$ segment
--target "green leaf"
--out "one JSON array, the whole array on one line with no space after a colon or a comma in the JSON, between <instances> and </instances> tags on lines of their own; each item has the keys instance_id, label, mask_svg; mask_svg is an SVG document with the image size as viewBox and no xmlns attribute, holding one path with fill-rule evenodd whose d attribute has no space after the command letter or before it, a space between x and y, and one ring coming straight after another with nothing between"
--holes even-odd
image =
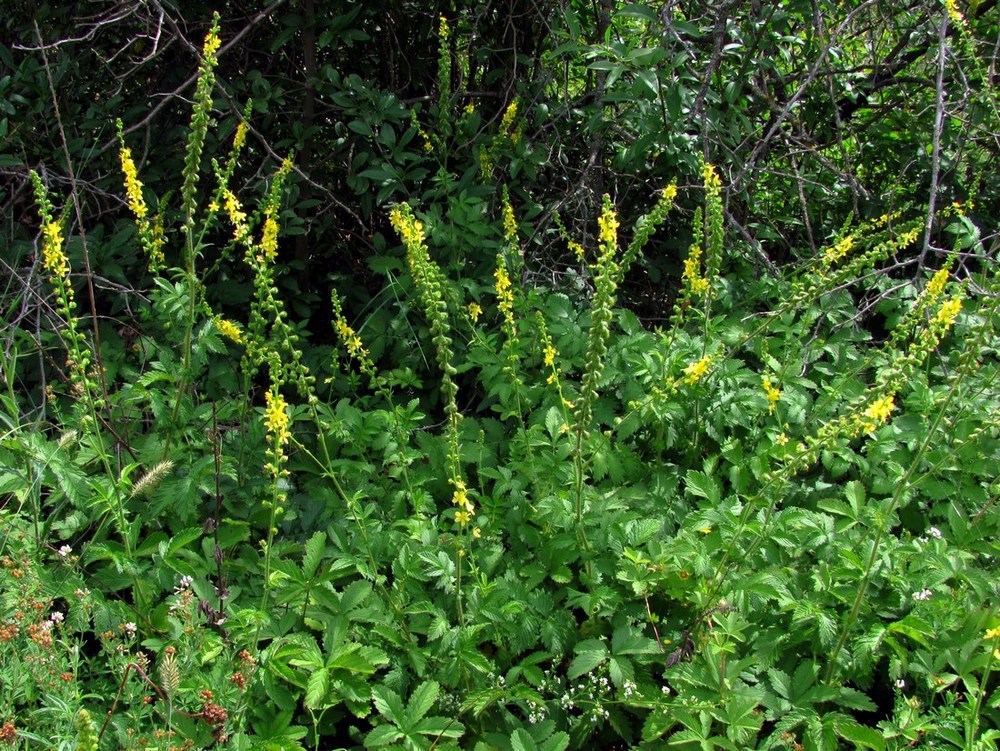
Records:
<instances>
[{"instance_id":1,"label":"green leaf","mask_svg":"<svg viewBox=\"0 0 1000 751\"><path fill-rule=\"evenodd\" d=\"M409 701L406 711L406 725L411 726L424 717L433 705L437 698L439 690L439 684L435 681L426 681L419 686L414 692Z\"/></svg>"},{"instance_id":2,"label":"green leaf","mask_svg":"<svg viewBox=\"0 0 1000 751\"><path fill-rule=\"evenodd\" d=\"M382 746L390 744L402 738L403 734L395 727L387 724L376 727L365 737L364 742L365 747L369 748Z\"/></svg>"},{"instance_id":3,"label":"green leaf","mask_svg":"<svg viewBox=\"0 0 1000 751\"><path fill-rule=\"evenodd\" d=\"M592 639L578 643L575 648L577 654L566 673L570 679L575 679L589 672L607 659L608 655L607 646L603 641Z\"/></svg>"},{"instance_id":4,"label":"green leaf","mask_svg":"<svg viewBox=\"0 0 1000 751\"><path fill-rule=\"evenodd\" d=\"M534 740L524 728L518 728L513 731L510 738L512 751L537 751L537 747Z\"/></svg>"},{"instance_id":5,"label":"green leaf","mask_svg":"<svg viewBox=\"0 0 1000 751\"><path fill-rule=\"evenodd\" d=\"M305 545L305 552L303 557L302 568L305 578L310 579L314 577L322 560L325 551L326 539L326 534L322 531L316 531Z\"/></svg>"},{"instance_id":6,"label":"green leaf","mask_svg":"<svg viewBox=\"0 0 1000 751\"><path fill-rule=\"evenodd\" d=\"M874 729L862 725L851 719L841 718L835 723L836 731L840 737L858 746L876 751L884 751L885 743L882 733Z\"/></svg>"},{"instance_id":7,"label":"green leaf","mask_svg":"<svg viewBox=\"0 0 1000 751\"><path fill-rule=\"evenodd\" d=\"M307 684L305 699L306 706L311 709L319 709L325 706L324 700L326 697L329 687L329 671L325 668L320 668L313 671L310 675Z\"/></svg>"},{"instance_id":8,"label":"green leaf","mask_svg":"<svg viewBox=\"0 0 1000 751\"><path fill-rule=\"evenodd\" d=\"M694 470L690 470L685 474L686 486L687 491L694 496L704 498L713 504L717 504L720 500L721 494L720 488L715 479L700 471Z\"/></svg>"},{"instance_id":9,"label":"green leaf","mask_svg":"<svg viewBox=\"0 0 1000 751\"><path fill-rule=\"evenodd\" d=\"M394 691L383 686L377 686L372 689L372 695L373 701L378 712L383 716L398 726L403 726L406 714L402 700Z\"/></svg>"}]
</instances>

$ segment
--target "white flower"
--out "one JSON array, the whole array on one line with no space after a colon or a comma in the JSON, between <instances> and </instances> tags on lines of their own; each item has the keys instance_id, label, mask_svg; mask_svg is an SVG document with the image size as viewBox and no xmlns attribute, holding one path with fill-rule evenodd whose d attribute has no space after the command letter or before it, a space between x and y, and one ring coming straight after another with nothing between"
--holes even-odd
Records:
<instances>
[{"instance_id":1,"label":"white flower","mask_svg":"<svg viewBox=\"0 0 1000 751\"><path fill-rule=\"evenodd\" d=\"M71 546L67 545L63 545L58 549L57 554L61 559L66 559L72 552Z\"/></svg>"},{"instance_id":2,"label":"white flower","mask_svg":"<svg viewBox=\"0 0 1000 751\"><path fill-rule=\"evenodd\" d=\"M134 636L137 632L137 627L136 623L132 622L126 622L123 626L124 631L130 636Z\"/></svg>"},{"instance_id":3,"label":"white flower","mask_svg":"<svg viewBox=\"0 0 1000 751\"><path fill-rule=\"evenodd\" d=\"M50 614L49 620L54 623L62 623L64 620L64 614L59 611L55 611Z\"/></svg>"},{"instance_id":4,"label":"white flower","mask_svg":"<svg viewBox=\"0 0 1000 751\"><path fill-rule=\"evenodd\" d=\"M942 539L942 534L940 530L936 527L931 526L927 531L927 534L931 537L938 539Z\"/></svg>"},{"instance_id":5,"label":"white flower","mask_svg":"<svg viewBox=\"0 0 1000 751\"><path fill-rule=\"evenodd\" d=\"M919 591L914 592L912 596L915 601L924 601L930 598L932 594L931 590L925 588Z\"/></svg>"},{"instance_id":6,"label":"white flower","mask_svg":"<svg viewBox=\"0 0 1000 751\"><path fill-rule=\"evenodd\" d=\"M895 684L896 688L901 690L905 688L906 684L905 685L905 680L901 679L896 679Z\"/></svg>"}]
</instances>

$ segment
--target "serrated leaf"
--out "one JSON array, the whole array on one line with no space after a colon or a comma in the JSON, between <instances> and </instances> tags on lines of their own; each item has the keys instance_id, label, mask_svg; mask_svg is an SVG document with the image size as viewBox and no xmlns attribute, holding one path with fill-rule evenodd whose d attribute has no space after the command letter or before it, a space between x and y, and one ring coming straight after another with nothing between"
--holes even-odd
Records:
<instances>
[{"instance_id":1,"label":"serrated leaf","mask_svg":"<svg viewBox=\"0 0 1000 751\"><path fill-rule=\"evenodd\" d=\"M692 470L687 472L685 476L686 490L693 496L704 498L713 504L717 504L721 496L721 492L718 484L715 479L700 471Z\"/></svg>"},{"instance_id":2,"label":"serrated leaf","mask_svg":"<svg viewBox=\"0 0 1000 751\"><path fill-rule=\"evenodd\" d=\"M567 676L572 680L585 674L604 662L608 655L607 646L603 641L591 639L578 643L575 648L577 655L573 660L567 672Z\"/></svg>"},{"instance_id":3,"label":"serrated leaf","mask_svg":"<svg viewBox=\"0 0 1000 751\"><path fill-rule=\"evenodd\" d=\"M406 725L411 726L424 717L433 705L438 696L439 688L439 684L435 681L425 681L413 692L406 709Z\"/></svg>"},{"instance_id":4,"label":"serrated leaf","mask_svg":"<svg viewBox=\"0 0 1000 751\"><path fill-rule=\"evenodd\" d=\"M311 673L307 682L305 701L306 706L311 709L319 709L325 706L325 700L329 687L329 671L325 668L320 668Z\"/></svg>"},{"instance_id":5,"label":"serrated leaf","mask_svg":"<svg viewBox=\"0 0 1000 751\"><path fill-rule=\"evenodd\" d=\"M874 729L862 725L853 720L847 719L840 719L835 723L836 731L840 737L859 746L877 751L884 751L885 743L882 733Z\"/></svg>"},{"instance_id":6,"label":"serrated leaf","mask_svg":"<svg viewBox=\"0 0 1000 751\"><path fill-rule=\"evenodd\" d=\"M386 724L376 727L365 737L364 742L365 747L369 748L382 746L390 744L400 739L404 736L395 726Z\"/></svg>"},{"instance_id":7,"label":"serrated leaf","mask_svg":"<svg viewBox=\"0 0 1000 751\"><path fill-rule=\"evenodd\" d=\"M306 579L310 579L314 577L322 560L323 555L325 551L326 539L326 534L322 531L318 531L306 542L302 565L302 569Z\"/></svg>"},{"instance_id":8,"label":"serrated leaf","mask_svg":"<svg viewBox=\"0 0 1000 751\"><path fill-rule=\"evenodd\" d=\"M534 740L524 728L516 728L510 736L512 751L536 751L537 747Z\"/></svg>"},{"instance_id":9,"label":"serrated leaf","mask_svg":"<svg viewBox=\"0 0 1000 751\"><path fill-rule=\"evenodd\" d=\"M404 724L405 712L404 706L401 698L397 693L383 686L377 686L372 689L372 695L373 701L378 712L387 719L400 726Z\"/></svg>"},{"instance_id":10,"label":"serrated leaf","mask_svg":"<svg viewBox=\"0 0 1000 751\"><path fill-rule=\"evenodd\" d=\"M542 743L539 751L565 751L570 741L570 736L565 731L558 731Z\"/></svg>"}]
</instances>

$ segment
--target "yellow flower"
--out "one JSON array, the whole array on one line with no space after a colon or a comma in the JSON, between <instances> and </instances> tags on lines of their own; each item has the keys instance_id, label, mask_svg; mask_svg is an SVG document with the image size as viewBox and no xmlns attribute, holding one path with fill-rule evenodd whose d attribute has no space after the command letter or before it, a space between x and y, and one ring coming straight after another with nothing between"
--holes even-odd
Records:
<instances>
[{"instance_id":1,"label":"yellow flower","mask_svg":"<svg viewBox=\"0 0 1000 751\"><path fill-rule=\"evenodd\" d=\"M929 302L935 301L942 293L949 276L949 272L947 268L942 268L936 273L928 284L926 290L926 297Z\"/></svg>"},{"instance_id":2,"label":"yellow flower","mask_svg":"<svg viewBox=\"0 0 1000 751\"><path fill-rule=\"evenodd\" d=\"M474 527L472 530L472 536L476 539L480 539L481 537L481 529L478 527Z\"/></svg>"},{"instance_id":3,"label":"yellow flower","mask_svg":"<svg viewBox=\"0 0 1000 751\"><path fill-rule=\"evenodd\" d=\"M215 30L214 30L205 37L203 49L203 54L206 59L214 57L221 46L221 40Z\"/></svg>"},{"instance_id":4,"label":"yellow flower","mask_svg":"<svg viewBox=\"0 0 1000 751\"><path fill-rule=\"evenodd\" d=\"M866 408L863 415L868 420L861 423L865 432L873 432L879 424L884 423L889 417L894 407L894 398L891 394L873 402L870 406Z\"/></svg>"},{"instance_id":5,"label":"yellow flower","mask_svg":"<svg viewBox=\"0 0 1000 751\"><path fill-rule=\"evenodd\" d=\"M216 327L223 336L238 344L242 344L242 334L238 326L232 322L226 319L217 319L215 322Z\"/></svg>"},{"instance_id":6,"label":"yellow flower","mask_svg":"<svg viewBox=\"0 0 1000 751\"><path fill-rule=\"evenodd\" d=\"M585 252L583 246L579 243L573 240L568 240L567 244L568 244L569 249L573 252L576 257L578 262L582 262L584 258Z\"/></svg>"},{"instance_id":7,"label":"yellow flower","mask_svg":"<svg viewBox=\"0 0 1000 751\"><path fill-rule=\"evenodd\" d=\"M698 530L701 534L706 535L711 534L712 530L711 526L704 526Z\"/></svg>"},{"instance_id":8,"label":"yellow flower","mask_svg":"<svg viewBox=\"0 0 1000 751\"><path fill-rule=\"evenodd\" d=\"M683 381L692 385L698 382L707 372L712 359L712 356L705 356L696 362L689 364L684 370L685 377Z\"/></svg>"},{"instance_id":9,"label":"yellow flower","mask_svg":"<svg viewBox=\"0 0 1000 751\"><path fill-rule=\"evenodd\" d=\"M460 510L455 513L455 520L459 525L464 526L470 521L471 517L468 511Z\"/></svg>"},{"instance_id":10,"label":"yellow flower","mask_svg":"<svg viewBox=\"0 0 1000 751\"><path fill-rule=\"evenodd\" d=\"M703 168L702 172L704 181L704 185L707 190L716 191L721 189L721 181L714 166L710 163L706 163Z\"/></svg>"},{"instance_id":11,"label":"yellow flower","mask_svg":"<svg viewBox=\"0 0 1000 751\"><path fill-rule=\"evenodd\" d=\"M288 428L290 420L287 410L287 404L283 397L280 393L276 395L271 390L265 393L266 404L265 408L264 423L269 435L278 447L287 444L290 437L290 432Z\"/></svg>"},{"instance_id":12,"label":"yellow flower","mask_svg":"<svg viewBox=\"0 0 1000 751\"><path fill-rule=\"evenodd\" d=\"M454 481L455 489L452 500L453 505L457 505L461 511L470 512L475 508L467 495L467 487L461 479Z\"/></svg>"},{"instance_id":13,"label":"yellow flower","mask_svg":"<svg viewBox=\"0 0 1000 751\"><path fill-rule=\"evenodd\" d=\"M961 28L964 28L967 22L966 19L958 7L957 0L944 0L945 8L952 23Z\"/></svg>"},{"instance_id":14,"label":"yellow flower","mask_svg":"<svg viewBox=\"0 0 1000 751\"><path fill-rule=\"evenodd\" d=\"M408 247L413 246L419 246L423 244L425 239L423 224L414 217L403 210L401 206L397 205L390 212L390 221L394 229Z\"/></svg>"},{"instance_id":15,"label":"yellow flower","mask_svg":"<svg viewBox=\"0 0 1000 751\"><path fill-rule=\"evenodd\" d=\"M703 252L700 245L695 244L691 246L688 257L684 260L684 270L682 274L682 279L687 281L687 284L692 293L699 295L703 295L707 293L710 285L707 278L701 276L700 271L701 265L700 260Z\"/></svg>"},{"instance_id":16,"label":"yellow flower","mask_svg":"<svg viewBox=\"0 0 1000 751\"><path fill-rule=\"evenodd\" d=\"M48 221L43 228L43 265L50 275L57 277L65 277L69 272L69 265L63 249L63 238L61 226L58 221Z\"/></svg>"},{"instance_id":17,"label":"yellow flower","mask_svg":"<svg viewBox=\"0 0 1000 751\"><path fill-rule=\"evenodd\" d=\"M769 405L769 413L773 415L776 405L780 399L781 393L780 389L772 385L772 383L769 377L764 377L762 385L767 397Z\"/></svg>"},{"instance_id":18,"label":"yellow flower","mask_svg":"<svg viewBox=\"0 0 1000 751\"><path fill-rule=\"evenodd\" d=\"M554 366L555 357L557 353L555 347L550 342L545 348L543 354L543 359L545 367L550 367Z\"/></svg>"},{"instance_id":19,"label":"yellow flower","mask_svg":"<svg viewBox=\"0 0 1000 751\"><path fill-rule=\"evenodd\" d=\"M468 313L473 323L477 322L479 317L482 313L482 308L478 303L472 302L467 307Z\"/></svg>"},{"instance_id":20,"label":"yellow flower","mask_svg":"<svg viewBox=\"0 0 1000 751\"><path fill-rule=\"evenodd\" d=\"M241 241L248 237L250 231L247 222L247 215L242 209L240 202L233 193L229 189L225 189L223 195L225 208L234 227L234 237L237 241Z\"/></svg>"},{"instance_id":21,"label":"yellow flower","mask_svg":"<svg viewBox=\"0 0 1000 751\"><path fill-rule=\"evenodd\" d=\"M237 126L234 136L233 147L234 151L240 151L245 143L245 142L248 131L248 125L245 121L241 121Z\"/></svg>"},{"instance_id":22,"label":"yellow flower","mask_svg":"<svg viewBox=\"0 0 1000 751\"><path fill-rule=\"evenodd\" d=\"M617 217L615 213L612 209L606 207L602 212L598 219L599 231L599 239L602 245L613 248L617 246L617 231L620 225Z\"/></svg>"},{"instance_id":23,"label":"yellow flower","mask_svg":"<svg viewBox=\"0 0 1000 751\"><path fill-rule=\"evenodd\" d=\"M142 192L142 184L138 178L136 165L133 160L130 148L121 148L120 157L124 179L124 184L130 207L134 215L140 220L145 218L148 212Z\"/></svg>"},{"instance_id":24,"label":"yellow flower","mask_svg":"<svg viewBox=\"0 0 1000 751\"><path fill-rule=\"evenodd\" d=\"M518 111L518 102L515 98L508 106L503 115L500 128L502 134L509 135Z\"/></svg>"},{"instance_id":25,"label":"yellow flower","mask_svg":"<svg viewBox=\"0 0 1000 751\"><path fill-rule=\"evenodd\" d=\"M1000 638L1000 626L986 630L984 637L986 639Z\"/></svg>"},{"instance_id":26,"label":"yellow flower","mask_svg":"<svg viewBox=\"0 0 1000 751\"><path fill-rule=\"evenodd\" d=\"M854 236L847 236L839 241L834 245L827 249L823 258L823 263L828 266L838 261L848 254L852 248L854 243Z\"/></svg>"},{"instance_id":27,"label":"yellow flower","mask_svg":"<svg viewBox=\"0 0 1000 751\"><path fill-rule=\"evenodd\" d=\"M264 256L268 261L273 261L277 256L277 237L279 229L278 224L271 215L268 215L264 222L262 231L261 248L263 250Z\"/></svg>"},{"instance_id":28,"label":"yellow flower","mask_svg":"<svg viewBox=\"0 0 1000 751\"><path fill-rule=\"evenodd\" d=\"M510 326L514 327L513 304L514 304L510 278L507 272L506 265L502 257L498 255L498 263L495 275L495 289L499 307L506 321Z\"/></svg>"},{"instance_id":29,"label":"yellow flower","mask_svg":"<svg viewBox=\"0 0 1000 751\"><path fill-rule=\"evenodd\" d=\"M673 201L676 197L677 193L677 189L676 184L672 183L663 189L661 193L662 198L667 201Z\"/></svg>"},{"instance_id":30,"label":"yellow flower","mask_svg":"<svg viewBox=\"0 0 1000 751\"><path fill-rule=\"evenodd\" d=\"M944 324L945 327L950 327L954 321L961 309L962 303L960 298L954 297L942 304L940 309L933 319L934 322Z\"/></svg>"},{"instance_id":31,"label":"yellow flower","mask_svg":"<svg viewBox=\"0 0 1000 751\"><path fill-rule=\"evenodd\" d=\"M777 444L782 446L786 445L789 441L788 436L783 432L777 436L775 440Z\"/></svg>"},{"instance_id":32,"label":"yellow flower","mask_svg":"<svg viewBox=\"0 0 1000 751\"><path fill-rule=\"evenodd\" d=\"M517 240L517 224L513 209L506 197L503 203L503 214L504 236L508 243L516 244Z\"/></svg>"}]
</instances>

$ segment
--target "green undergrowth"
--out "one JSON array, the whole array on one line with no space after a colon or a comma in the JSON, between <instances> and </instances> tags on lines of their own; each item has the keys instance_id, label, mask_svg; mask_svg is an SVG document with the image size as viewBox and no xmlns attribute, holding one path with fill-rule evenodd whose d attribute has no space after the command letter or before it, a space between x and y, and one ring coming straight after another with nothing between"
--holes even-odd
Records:
<instances>
[{"instance_id":1,"label":"green undergrowth","mask_svg":"<svg viewBox=\"0 0 1000 751\"><path fill-rule=\"evenodd\" d=\"M19 748L485 749L559 751L593 746L695 749L993 749L1000 734L997 687L998 421L997 270L952 274L946 260L909 279L882 272L919 243L925 217L910 209L844 225L812 262L779 275L756 276L725 233L720 172L703 162L700 186L665 185L636 226L623 228L607 196L587 237L575 237L561 223L521 217L496 176L518 137L516 105L477 157L493 211L479 229L498 250L491 278L465 278L436 259L461 257L435 207L397 204L387 212L399 253L380 262L395 308L392 346L370 344L386 335L334 294L331 304L337 347L316 347L279 292L282 200L293 162L280 164L250 208L230 187L247 133L239 124L230 151L210 161L202 151L208 129L216 32L206 42L180 185L143 186L124 136L121 154L125 193L147 269L128 332L93 326L80 259L94 249L69 236L69 209L35 176L43 268L53 310L43 331L18 330L4 362L0 415L0 743ZM689 225L693 239L670 307L656 327L617 305L622 280L668 222ZM576 272L551 285L525 260L524 243L538 232ZM444 73L436 120L412 122L430 150L455 148ZM224 297L236 276L250 293L244 305ZM876 299L879 324L860 303ZM961 205L942 215L961 223Z\"/></svg>"}]
</instances>

